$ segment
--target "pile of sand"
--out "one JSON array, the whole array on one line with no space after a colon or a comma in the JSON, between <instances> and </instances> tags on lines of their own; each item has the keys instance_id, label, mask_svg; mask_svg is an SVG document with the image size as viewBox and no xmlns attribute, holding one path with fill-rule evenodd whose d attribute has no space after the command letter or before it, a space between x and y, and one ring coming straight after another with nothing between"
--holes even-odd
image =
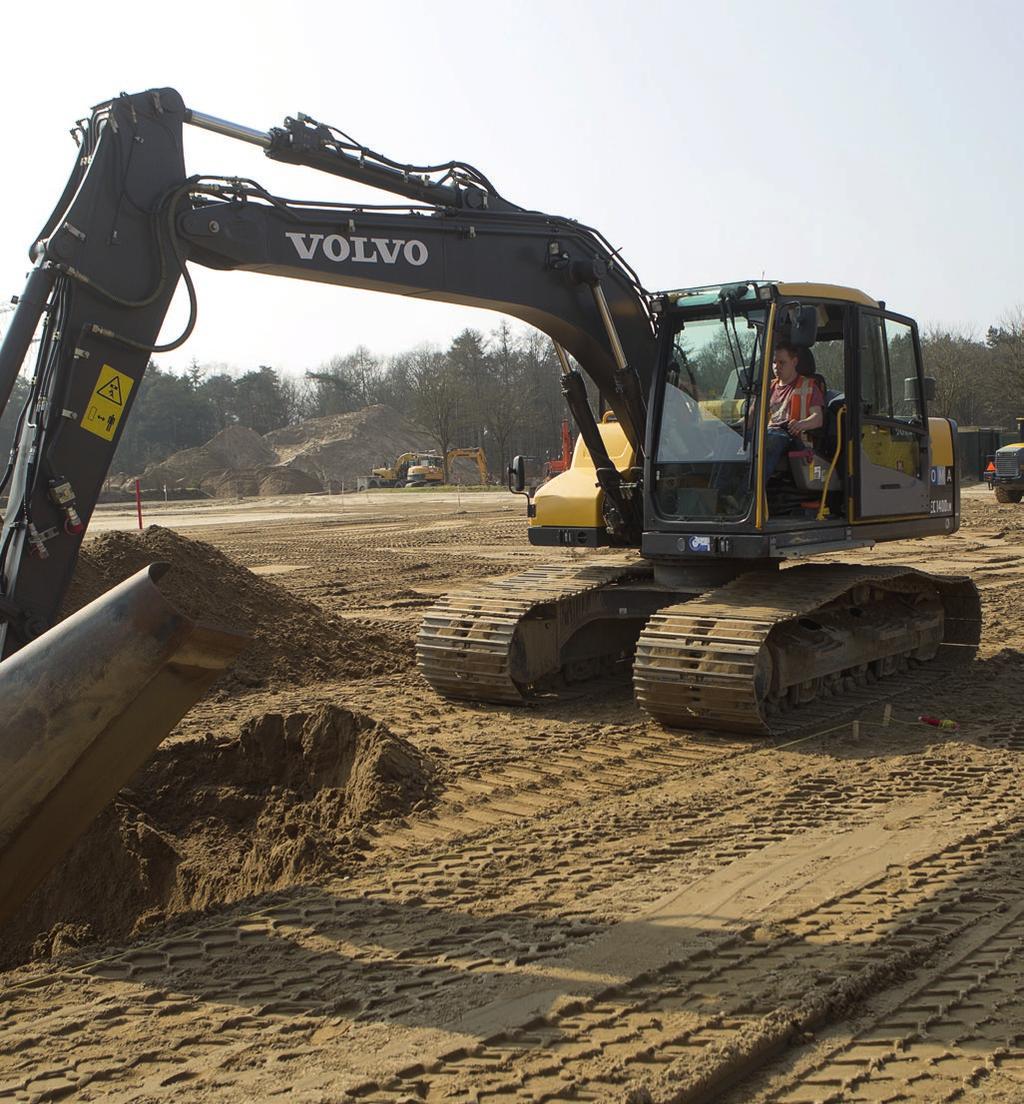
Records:
<instances>
[{"instance_id":1,"label":"pile of sand","mask_svg":"<svg viewBox=\"0 0 1024 1104\"><path fill-rule=\"evenodd\" d=\"M0 932L0 970L33 956L49 956L97 940L121 939L166 918L351 869L370 843L359 828L429 807L438 791L433 764L419 751L371 718L338 706L324 706L311 713L265 714L248 720L234 739L185 741L161 748Z\"/></svg>"},{"instance_id":2,"label":"pile of sand","mask_svg":"<svg viewBox=\"0 0 1024 1104\"><path fill-rule=\"evenodd\" d=\"M238 468L210 473L201 480L199 487L203 494L216 498L265 497L280 495L318 493L324 489L319 480L303 471L283 465L274 465L269 467L251 468Z\"/></svg>"},{"instance_id":3,"label":"pile of sand","mask_svg":"<svg viewBox=\"0 0 1024 1104\"><path fill-rule=\"evenodd\" d=\"M221 431L204 445L179 452L159 463L148 467L140 478L144 490L160 492L165 485L170 489L183 488L199 488L204 478L215 472L238 468L243 469L274 465L278 459L274 449L254 430L238 426L231 426Z\"/></svg>"},{"instance_id":4,"label":"pile of sand","mask_svg":"<svg viewBox=\"0 0 1024 1104\"><path fill-rule=\"evenodd\" d=\"M185 450L147 468L140 478L143 490L151 494L186 488L216 497L263 496L355 488L358 479L368 477L372 468L391 464L403 452L429 450L432 442L427 432L390 407L377 404L358 411L309 420L261 436L253 430L235 426L223 430L203 446ZM476 482L475 467L469 464L464 482ZM127 489L134 491L134 480Z\"/></svg>"},{"instance_id":5,"label":"pile of sand","mask_svg":"<svg viewBox=\"0 0 1024 1104\"><path fill-rule=\"evenodd\" d=\"M84 542L63 612L68 615L152 562L165 561L173 565L159 586L170 602L191 618L247 631L253 638L232 669L215 685L220 690L255 686L282 686L308 683L328 677L362 678L403 669L412 663L411 643L396 629L392 631L366 623L330 618L321 607L303 600L265 578L257 576L210 545L153 525L140 532L110 532Z\"/></svg>"},{"instance_id":6,"label":"pile of sand","mask_svg":"<svg viewBox=\"0 0 1024 1104\"><path fill-rule=\"evenodd\" d=\"M372 468L392 464L396 457L407 451L429 451L433 448L431 438L424 430L390 407L375 405L354 412L309 420L271 432L263 439L276 450L279 462L308 473L325 485L329 482L332 490L355 486L358 479L369 475Z\"/></svg>"},{"instance_id":7,"label":"pile of sand","mask_svg":"<svg viewBox=\"0 0 1024 1104\"><path fill-rule=\"evenodd\" d=\"M450 462L448 477L450 484L465 486L480 485L482 481L475 461L465 457L456 457Z\"/></svg>"}]
</instances>

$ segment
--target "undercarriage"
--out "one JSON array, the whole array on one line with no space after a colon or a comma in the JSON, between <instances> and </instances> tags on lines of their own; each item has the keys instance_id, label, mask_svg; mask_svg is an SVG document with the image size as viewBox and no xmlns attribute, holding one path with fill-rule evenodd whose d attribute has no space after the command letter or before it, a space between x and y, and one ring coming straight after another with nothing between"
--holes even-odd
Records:
<instances>
[{"instance_id":1,"label":"undercarriage","mask_svg":"<svg viewBox=\"0 0 1024 1104\"><path fill-rule=\"evenodd\" d=\"M636 700L651 717L669 726L767 735L789 729L788 715L942 657L949 663L972 658L980 636L980 600L969 578L930 575L907 568L825 564L747 571L723 583L723 564L700 570L662 572L636 557L607 557L596 563L543 566L448 595L427 612L417 642L418 667L433 687L445 696L470 701L520 703L562 680L571 682L597 677L632 659Z\"/></svg>"}]
</instances>

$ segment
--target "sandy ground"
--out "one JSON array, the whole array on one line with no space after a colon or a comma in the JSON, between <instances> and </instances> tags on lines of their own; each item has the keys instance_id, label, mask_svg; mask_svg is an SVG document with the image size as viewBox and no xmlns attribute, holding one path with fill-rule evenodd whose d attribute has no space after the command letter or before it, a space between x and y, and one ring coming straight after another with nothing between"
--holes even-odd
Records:
<instances>
[{"instance_id":1,"label":"sandy ground","mask_svg":"<svg viewBox=\"0 0 1024 1104\"><path fill-rule=\"evenodd\" d=\"M168 501L143 499L143 526L156 524L177 530L216 527L237 524L255 525L272 522L308 522L331 518L343 519L349 522L410 514L416 516L441 510L491 511L496 505L506 506L522 500L504 490L468 491L455 489L442 491L392 490L330 495L323 494L234 500ZM134 530L138 528L138 514L135 504L100 504L94 513L89 526L90 534L115 530Z\"/></svg>"},{"instance_id":2,"label":"sandy ground","mask_svg":"<svg viewBox=\"0 0 1024 1104\"><path fill-rule=\"evenodd\" d=\"M979 488L965 496L965 525L956 536L881 546L856 560L970 573L982 591L987 625L979 659L921 693L894 683L889 724L876 701L851 725L790 744L670 731L644 720L625 685L609 682L542 699L526 709L457 705L438 698L409 665L384 676L250 687L201 702L158 753L165 802L196 801L195 840L217 819L221 850L202 844L208 866L232 867L250 825L239 812L233 837L221 804L201 803L216 765L274 713L334 706L379 723L431 771L425 799L345 836L331 866L293 867L263 893L211 874L209 898L133 921L128 935L43 941L34 959L0 977L0 1100L195 1101L536 1101L705 1102L1018 1101L1024 1098L1024 609L1024 507L1000 506ZM261 502L255 507L171 505L159 521L208 542L332 618L377 625L411 640L424 607L453 584L552 558L526 544L521 504L505 495L378 496L378 503ZM277 790L252 831L249 862L296 832ZM915 720L923 712L957 719L959 731L942 733Z\"/></svg>"}]
</instances>

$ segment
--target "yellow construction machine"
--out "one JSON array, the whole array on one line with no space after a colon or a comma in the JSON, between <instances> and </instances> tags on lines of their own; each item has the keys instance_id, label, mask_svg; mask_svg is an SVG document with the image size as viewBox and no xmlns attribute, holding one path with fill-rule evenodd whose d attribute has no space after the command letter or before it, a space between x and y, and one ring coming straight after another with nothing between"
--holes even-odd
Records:
<instances>
[{"instance_id":1,"label":"yellow construction machine","mask_svg":"<svg viewBox=\"0 0 1024 1104\"><path fill-rule=\"evenodd\" d=\"M1020 503L1024 495L1024 417L1016 417L1018 441L1004 445L993 454L983 474L984 481L995 494L996 500L1001 503Z\"/></svg>"},{"instance_id":2,"label":"yellow construction machine","mask_svg":"<svg viewBox=\"0 0 1024 1104\"><path fill-rule=\"evenodd\" d=\"M553 564L463 590L429 610L417 639L418 666L437 691L456 698L516 703L559 680L592 676L633 657L637 701L653 718L675 725L763 734L785 713L940 655L970 656L979 638L978 594L968 579L927 575L910 568L805 563L817 554L866 549L876 542L953 533L960 523L956 436L948 420L931 417L916 323L858 290L762 279L652 293L600 232L578 221L515 205L464 161L417 167L393 160L302 113L265 132L189 108L172 88L115 97L78 122L72 173L49 219L30 244L33 268L0 348L0 409L6 406L39 326L38 352L11 462L0 483L8 497L0 538L0 700L0 901L12 908L238 649L236 637L192 625L165 606L154 568L57 626L81 541L151 357L183 345L195 325L198 306L189 263L496 309L546 332L560 357L562 389L580 436L569 469L527 499L530 541L558 553ZM318 203L276 195L246 176L191 175L184 166L182 131L187 123L259 147L273 160L308 167L391 193L384 205ZM765 461L773 358L781 342L814 352L826 395L826 419L817 438L770 471ZM185 282L191 311L181 335L161 345L158 336L179 281ZM528 493L522 459L512 464L512 489ZM600 398L595 414L583 379ZM619 551L580 558L603 545Z\"/></svg>"},{"instance_id":3,"label":"yellow construction machine","mask_svg":"<svg viewBox=\"0 0 1024 1104\"><path fill-rule=\"evenodd\" d=\"M472 461L476 467L479 484L484 485L490 483L490 475L487 463L486 454L483 448L475 447L471 448L458 448L450 450L447 455L447 464L450 482L453 462L458 459L462 458Z\"/></svg>"},{"instance_id":4,"label":"yellow construction machine","mask_svg":"<svg viewBox=\"0 0 1024 1104\"><path fill-rule=\"evenodd\" d=\"M420 486L443 485L447 481L452 483L452 467L455 460L462 458L472 460L476 466L480 484L487 484L490 479L485 452L481 447L472 448L455 448L448 451L443 466L440 456L421 457L417 463L409 467L406 474L406 485L411 487Z\"/></svg>"},{"instance_id":5,"label":"yellow construction machine","mask_svg":"<svg viewBox=\"0 0 1024 1104\"><path fill-rule=\"evenodd\" d=\"M440 456L432 453L407 452L400 455L391 466L372 468L368 487L405 487L410 480L410 471L441 464Z\"/></svg>"},{"instance_id":6,"label":"yellow construction machine","mask_svg":"<svg viewBox=\"0 0 1024 1104\"><path fill-rule=\"evenodd\" d=\"M631 410L610 390L606 399L621 406L588 428L586 410L570 468L531 493L525 486L525 462L517 457L510 474L514 490L527 493L530 543L572 550L614 545L637 548L641 554L556 564L462 590L429 610L417 641L420 668L441 693L471 700L521 702L557 678L587 678L631 657L636 700L650 716L671 725L763 734L785 727L785 714L937 657L965 659L973 655L981 632L978 594L970 579L928 575L909 568L805 563L816 554L869 548L878 542L954 532L960 522L956 432L949 420L926 414L934 383L924 375L916 323L859 291L830 285L750 280L722 286L690 288L651 297L658 339L644 405ZM774 471L765 465L773 358L782 344L805 350L822 397L822 426L805 442L797 439ZM576 386L566 364L566 390ZM635 431L642 410L646 430Z\"/></svg>"}]
</instances>

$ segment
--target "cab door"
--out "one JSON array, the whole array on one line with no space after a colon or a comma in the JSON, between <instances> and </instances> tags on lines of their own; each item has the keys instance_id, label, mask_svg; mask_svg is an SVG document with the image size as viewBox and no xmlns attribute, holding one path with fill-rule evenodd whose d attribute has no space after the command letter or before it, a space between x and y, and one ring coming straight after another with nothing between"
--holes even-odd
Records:
<instances>
[{"instance_id":1,"label":"cab door","mask_svg":"<svg viewBox=\"0 0 1024 1104\"><path fill-rule=\"evenodd\" d=\"M923 393L923 372L916 324L911 319L891 313L860 308L856 317L857 337L854 365L855 403L852 441L855 478L854 521L929 515L929 443Z\"/></svg>"}]
</instances>

